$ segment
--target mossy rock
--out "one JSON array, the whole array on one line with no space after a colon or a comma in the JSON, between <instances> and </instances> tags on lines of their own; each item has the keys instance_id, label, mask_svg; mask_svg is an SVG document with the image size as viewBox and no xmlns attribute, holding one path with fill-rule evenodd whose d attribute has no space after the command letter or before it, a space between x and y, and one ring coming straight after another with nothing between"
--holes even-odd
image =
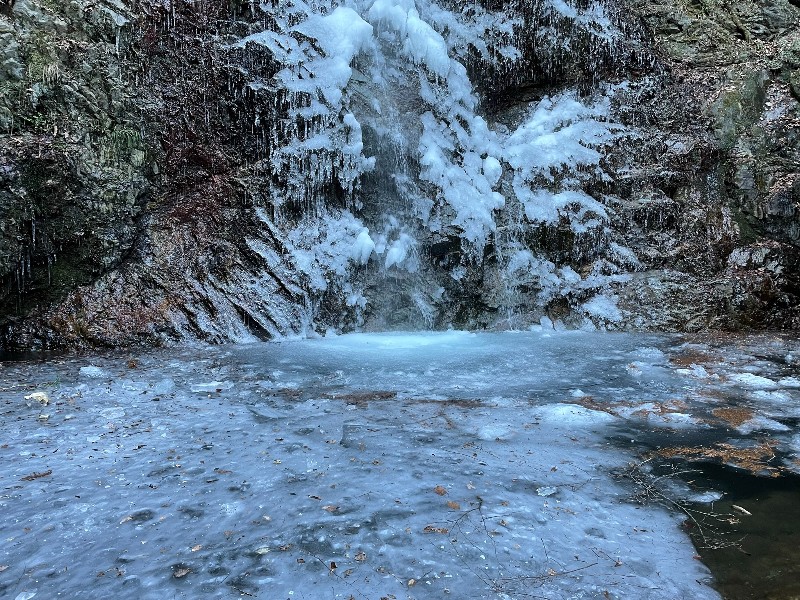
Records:
<instances>
[{"instance_id":1,"label":"mossy rock","mask_svg":"<svg viewBox=\"0 0 800 600\"><path fill-rule=\"evenodd\" d=\"M800 100L800 69L796 69L789 74L788 80L792 94L799 102Z\"/></svg>"},{"instance_id":2,"label":"mossy rock","mask_svg":"<svg viewBox=\"0 0 800 600\"><path fill-rule=\"evenodd\" d=\"M730 149L734 147L741 133L751 127L760 118L766 98L766 86L769 79L767 73L759 70L747 73L727 91L723 93L719 99L710 106L709 112L714 120L714 133L723 149Z\"/></svg>"}]
</instances>

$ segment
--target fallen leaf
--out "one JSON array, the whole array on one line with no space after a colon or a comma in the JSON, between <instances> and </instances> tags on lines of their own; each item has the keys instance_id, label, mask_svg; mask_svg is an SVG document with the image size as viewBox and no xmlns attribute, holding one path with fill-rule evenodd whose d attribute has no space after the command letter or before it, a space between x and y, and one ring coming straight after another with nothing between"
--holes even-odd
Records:
<instances>
[{"instance_id":1,"label":"fallen leaf","mask_svg":"<svg viewBox=\"0 0 800 600\"><path fill-rule=\"evenodd\" d=\"M338 506L334 505L325 505L321 508L331 513L337 512L339 508Z\"/></svg>"},{"instance_id":2,"label":"fallen leaf","mask_svg":"<svg viewBox=\"0 0 800 600\"><path fill-rule=\"evenodd\" d=\"M750 512L746 509L740 506L736 505L732 505L732 508L743 514L748 516L752 516L752 513Z\"/></svg>"},{"instance_id":3,"label":"fallen leaf","mask_svg":"<svg viewBox=\"0 0 800 600\"><path fill-rule=\"evenodd\" d=\"M367 557L367 555L362 551L361 551L356 554L355 559L358 562L362 562L366 561Z\"/></svg>"},{"instance_id":4,"label":"fallen leaf","mask_svg":"<svg viewBox=\"0 0 800 600\"><path fill-rule=\"evenodd\" d=\"M233 472L230 470L223 469L219 468L215 468L214 471L215 473L222 474L229 474Z\"/></svg>"},{"instance_id":5,"label":"fallen leaf","mask_svg":"<svg viewBox=\"0 0 800 600\"><path fill-rule=\"evenodd\" d=\"M196 552L202 549L203 546L200 544L194 545L196 546L191 547L191 552Z\"/></svg>"},{"instance_id":6,"label":"fallen leaf","mask_svg":"<svg viewBox=\"0 0 800 600\"><path fill-rule=\"evenodd\" d=\"M191 569L183 567L175 570L174 569L173 576L175 578L181 578L185 576L190 573L191 573Z\"/></svg>"},{"instance_id":7,"label":"fallen leaf","mask_svg":"<svg viewBox=\"0 0 800 600\"><path fill-rule=\"evenodd\" d=\"M2 572L8 569L9 567L9 565L0 565L0 572Z\"/></svg>"},{"instance_id":8,"label":"fallen leaf","mask_svg":"<svg viewBox=\"0 0 800 600\"><path fill-rule=\"evenodd\" d=\"M299 564L304 564L306 562L305 559L301 558L297 558L296 561Z\"/></svg>"},{"instance_id":9,"label":"fallen leaf","mask_svg":"<svg viewBox=\"0 0 800 600\"><path fill-rule=\"evenodd\" d=\"M549 570L548 568L547 574L552 577L558 575L558 574L554 569L550 568Z\"/></svg>"},{"instance_id":10,"label":"fallen leaf","mask_svg":"<svg viewBox=\"0 0 800 600\"><path fill-rule=\"evenodd\" d=\"M445 528L436 527L432 525L428 525L424 527L423 532L426 533L434 533L445 534L449 533L449 530Z\"/></svg>"},{"instance_id":11,"label":"fallen leaf","mask_svg":"<svg viewBox=\"0 0 800 600\"><path fill-rule=\"evenodd\" d=\"M476 489L473 483L472 482L468 482L467 486L467 489L472 490Z\"/></svg>"},{"instance_id":12,"label":"fallen leaf","mask_svg":"<svg viewBox=\"0 0 800 600\"><path fill-rule=\"evenodd\" d=\"M270 547L266 546L261 546L263 547L260 547L255 550L256 554L261 555L262 555L266 554L270 552Z\"/></svg>"},{"instance_id":13,"label":"fallen leaf","mask_svg":"<svg viewBox=\"0 0 800 600\"><path fill-rule=\"evenodd\" d=\"M331 563L330 561L329 570L332 571L333 571L337 569L337 567L336 563L332 561Z\"/></svg>"},{"instance_id":14,"label":"fallen leaf","mask_svg":"<svg viewBox=\"0 0 800 600\"><path fill-rule=\"evenodd\" d=\"M460 510L461 508L460 504L458 502L452 501L448 501L447 504L448 507L453 510Z\"/></svg>"},{"instance_id":15,"label":"fallen leaf","mask_svg":"<svg viewBox=\"0 0 800 600\"><path fill-rule=\"evenodd\" d=\"M354 569L346 569L343 574L345 578L346 577L350 576L354 571Z\"/></svg>"},{"instance_id":16,"label":"fallen leaf","mask_svg":"<svg viewBox=\"0 0 800 600\"><path fill-rule=\"evenodd\" d=\"M225 537L229 537L235 533L235 531L233 530L225 530L223 533Z\"/></svg>"},{"instance_id":17,"label":"fallen leaf","mask_svg":"<svg viewBox=\"0 0 800 600\"><path fill-rule=\"evenodd\" d=\"M313 500L321 501L321 497L314 495L309 495L308 497Z\"/></svg>"},{"instance_id":18,"label":"fallen leaf","mask_svg":"<svg viewBox=\"0 0 800 600\"><path fill-rule=\"evenodd\" d=\"M407 585L408 587L412 587L416 584L416 580L412 578L408 580Z\"/></svg>"},{"instance_id":19,"label":"fallen leaf","mask_svg":"<svg viewBox=\"0 0 800 600\"><path fill-rule=\"evenodd\" d=\"M31 481L40 478L46 477L52 475L52 469L42 472L34 472L28 475L21 478L22 481Z\"/></svg>"},{"instance_id":20,"label":"fallen leaf","mask_svg":"<svg viewBox=\"0 0 800 600\"><path fill-rule=\"evenodd\" d=\"M288 551L292 548L292 544L286 544L278 547L279 550L282 551Z\"/></svg>"},{"instance_id":21,"label":"fallen leaf","mask_svg":"<svg viewBox=\"0 0 800 600\"><path fill-rule=\"evenodd\" d=\"M99 578L106 576L104 571L101 571L97 573L96 577Z\"/></svg>"},{"instance_id":22,"label":"fallen leaf","mask_svg":"<svg viewBox=\"0 0 800 600\"><path fill-rule=\"evenodd\" d=\"M134 520L132 515L129 515L125 517L118 523L122 524L126 522Z\"/></svg>"}]
</instances>

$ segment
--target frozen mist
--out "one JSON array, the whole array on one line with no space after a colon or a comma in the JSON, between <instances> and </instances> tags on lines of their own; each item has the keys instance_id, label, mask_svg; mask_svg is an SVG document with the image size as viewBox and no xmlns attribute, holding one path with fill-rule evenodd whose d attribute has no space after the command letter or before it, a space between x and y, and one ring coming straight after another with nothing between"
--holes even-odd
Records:
<instances>
[{"instance_id":1,"label":"frozen mist","mask_svg":"<svg viewBox=\"0 0 800 600\"><path fill-rule=\"evenodd\" d=\"M681 337L543 330L523 333L410 333L362 334L275 343L1 363L0 390L0 594L5 598L371 598L718 598L681 524L686 516L657 504L636 504L632 486L613 472L638 460L646 437L660 431L682 441L708 435L741 447L770 439L785 469L798 471L800 396L797 340L776 338L712 340ZM712 418L717 407L747 406L752 417L736 429ZM721 497L715 490L696 490L675 480L669 492L674 498Z\"/></svg>"}]
</instances>

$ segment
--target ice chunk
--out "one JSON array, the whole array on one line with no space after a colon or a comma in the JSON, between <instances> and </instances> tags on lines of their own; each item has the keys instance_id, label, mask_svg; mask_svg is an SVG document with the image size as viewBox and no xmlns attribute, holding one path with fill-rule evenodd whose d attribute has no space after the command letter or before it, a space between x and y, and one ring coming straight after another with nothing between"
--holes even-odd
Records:
<instances>
[{"instance_id":1,"label":"ice chunk","mask_svg":"<svg viewBox=\"0 0 800 600\"><path fill-rule=\"evenodd\" d=\"M363 228L356 238L355 242L353 245L351 257L357 262L362 265L366 264L375 248L375 244L369 234L369 230L367 228Z\"/></svg>"},{"instance_id":2,"label":"ice chunk","mask_svg":"<svg viewBox=\"0 0 800 600\"><path fill-rule=\"evenodd\" d=\"M773 389L778 387L778 384L774 381L768 378L750 373L739 373L731 375L731 380L736 382L746 387L758 389Z\"/></svg>"},{"instance_id":3,"label":"ice chunk","mask_svg":"<svg viewBox=\"0 0 800 600\"><path fill-rule=\"evenodd\" d=\"M387 269L393 266L401 266L409 255L415 245L415 241L408 234L401 233L399 237L392 243L386 253L385 266Z\"/></svg>"},{"instance_id":4,"label":"ice chunk","mask_svg":"<svg viewBox=\"0 0 800 600\"><path fill-rule=\"evenodd\" d=\"M96 379L106 377L107 375L105 371L97 366L89 365L80 368L80 375L85 378Z\"/></svg>"},{"instance_id":5,"label":"ice chunk","mask_svg":"<svg viewBox=\"0 0 800 600\"><path fill-rule=\"evenodd\" d=\"M24 396L24 400L30 400L38 402L43 405L48 405L50 401L49 396L44 392L35 392Z\"/></svg>"},{"instance_id":6,"label":"ice chunk","mask_svg":"<svg viewBox=\"0 0 800 600\"><path fill-rule=\"evenodd\" d=\"M213 381L209 382L192 384L191 389L192 392L219 392L232 389L234 385L231 381Z\"/></svg>"},{"instance_id":7,"label":"ice chunk","mask_svg":"<svg viewBox=\"0 0 800 600\"><path fill-rule=\"evenodd\" d=\"M174 391L175 387L175 382L170 378L164 378L153 387L153 393L161 395L170 393Z\"/></svg>"},{"instance_id":8,"label":"ice chunk","mask_svg":"<svg viewBox=\"0 0 800 600\"><path fill-rule=\"evenodd\" d=\"M490 185L493 186L497 184L502 174L502 167L500 162L492 156L487 156L483 161L483 173Z\"/></svg>"},{"instance_id":9,"label":"ice chunk","mask_svg":"<svg viewBox=\"0 0 800 600\"><path fill-rule=\"evenodd\" d=\"M782 431L780 432L790 431L789 427L773 419L759 415L743 423L736 428L737 431L744 435L750 434L755 431L769 430L770 431Z\"/></svg>"},{"instance_id":10,"label":"ice chunk","mask_svg":"<svg viewBox=\"0 0 800 600\"><path fill-rule=\"evenodd\" d=\"M621 312L617 305L618 299L616 296L602 294L594 297L582 305L581 309L591 316L607 321L613 322L617 322L621 321L623 317Z\"/></svg>"},{"instance_id":11,"label":"ice chunk","mask_svg":"<svg viewBox=\"0 0 800 600\"><path fill-rule=\"evenodd\" d=\"M723 497L723 493L716 491L708 491L702 493L693 495L687 498L690 502L703 503L710 503L715 502L719 500Z\"/></svg>"}]
</instances>

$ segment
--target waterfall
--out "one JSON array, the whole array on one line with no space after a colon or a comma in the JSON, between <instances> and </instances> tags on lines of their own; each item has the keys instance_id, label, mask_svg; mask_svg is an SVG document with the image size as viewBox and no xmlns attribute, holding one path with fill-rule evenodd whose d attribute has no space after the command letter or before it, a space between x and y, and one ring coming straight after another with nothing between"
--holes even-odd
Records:
<instances>
[{"instance_id":1,"label":"waterfall","mask_svg":"<svg viewBox=\"0 0 800 600\"><path fill-rule=\"evenodd\" d=\"M613 120L612 100L625 81L604 81L620 61L631 60L622 31L625 22L609 3L556 0L510 2L499 10L441 0L297 0L259 5L261 28L225 47L231 61L238 65L258 106L254 127L264 130L265 156L253 157L271 177L270 205L256 208L265 227L283 232L286 258L301 276L314 302L315 320L327 313L328 325L343 329L446 326L519 327L550 318L583 327L609 327L621 319L613 290L639 263L612 228L614 199L603 192L614 173L605 160L607 148L632 134Z\"/></svg>"}]
</instances>

